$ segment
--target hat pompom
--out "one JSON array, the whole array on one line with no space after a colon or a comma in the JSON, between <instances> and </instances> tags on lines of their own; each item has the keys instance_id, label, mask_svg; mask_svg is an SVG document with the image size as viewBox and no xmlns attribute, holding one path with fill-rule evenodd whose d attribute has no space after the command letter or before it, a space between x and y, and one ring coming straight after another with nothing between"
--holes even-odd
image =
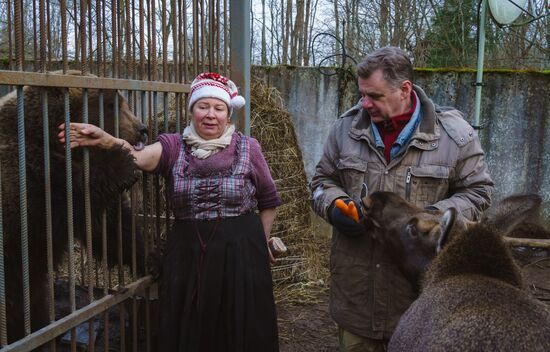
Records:
<instances>
[{"instance_id":1,"label":"hat pompom","mask_svg":"<svg viewBox=\"0 0 550 352\"><path fill-rule=\"evenodd\" d=\"M245 104L246 103L245 99L241 95L237 95L231 99L231 107L234 109L238 109L242 108Z\"/></svg>"}]
</instances>

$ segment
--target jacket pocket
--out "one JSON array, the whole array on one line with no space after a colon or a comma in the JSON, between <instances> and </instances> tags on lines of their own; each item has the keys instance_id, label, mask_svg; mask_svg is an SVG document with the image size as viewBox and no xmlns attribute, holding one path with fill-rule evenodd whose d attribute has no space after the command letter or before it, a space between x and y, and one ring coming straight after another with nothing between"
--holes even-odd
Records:
<instances>
[{"instance_id":1,"label":"jacket pocket","mask_svg":"<svg viewBox=\"0 0 550 352\"><path fill-rule=\"evenodd\" d=\"M417 206L422 207L433 204L442 199L447 198L449 189L449 177L450 171L448 166L434 165L425 165L421 166L411 166L406 169L405 182L405 191L406 199Z\"/></svg>"},{"instance_id":2,"label":"jacket pocket","mask_svg":"<svg viewBox=\"0 0 550 352\"><path fill-rule=\"evenodd\" d=\"M345 192L352 197L358 198L360 196L361 184L365 181L367 172L367 161L355 156L348 156L340 159L337 164L337 168L341 183Z\"/></svg>"}]
</instances>

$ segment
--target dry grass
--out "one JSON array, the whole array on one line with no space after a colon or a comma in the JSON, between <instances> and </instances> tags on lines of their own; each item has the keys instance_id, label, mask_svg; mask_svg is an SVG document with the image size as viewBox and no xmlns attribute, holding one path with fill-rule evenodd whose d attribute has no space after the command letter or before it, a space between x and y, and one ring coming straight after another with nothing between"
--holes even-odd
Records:
<instances>
[{"instance_id":1,"label":"dry grass","mask_svg":"<svg viewBox=\"0 0 550 352\"><path fill-rule=\"evenodd\" d=\"M251 135L259 141L283 203L279 208L272 232L273 236L281 237L289 249L289 255L280 259L272 269L275 286L275 295L278 303L315 303L318 291L326 288L325 284L328 274L326 239L316 237L312 223L310 208L310 195L307 185L307 179L304 169L302 156L292 122L278 91L256 80L252 83L251 96Z\"/></svg>"}]
</instances>

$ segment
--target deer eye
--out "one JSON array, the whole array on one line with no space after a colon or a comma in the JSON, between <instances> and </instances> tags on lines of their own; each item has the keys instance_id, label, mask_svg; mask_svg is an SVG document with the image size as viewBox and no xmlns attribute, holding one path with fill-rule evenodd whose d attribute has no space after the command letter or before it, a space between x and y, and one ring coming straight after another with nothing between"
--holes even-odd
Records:
<instances>
[{"instance_id":1,"label":"deer eye","mask_svg":"<svg viewBox=\"0 0 550 352\"><path fill-rule=\"evenodd\" d=\"M419 234L417 228L414 223L408 223L406 226L406 231L409 237L409 238L416 239L418 238Z\"/></svg>"}]
</instances>

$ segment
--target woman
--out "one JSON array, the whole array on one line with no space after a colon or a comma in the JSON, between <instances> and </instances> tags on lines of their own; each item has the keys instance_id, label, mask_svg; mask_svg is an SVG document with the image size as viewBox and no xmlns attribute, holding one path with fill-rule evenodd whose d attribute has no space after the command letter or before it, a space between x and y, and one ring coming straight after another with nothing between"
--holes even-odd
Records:
<instances>
[{"instance_id":1,"label":"woman","mask_svg":"<svg viewBox=\"0 0 550 352\"><path fill-rule=\"evenodd\" d=\"M188 105L192 121L182 134L161 134L157 142L137 150L124 140L113 137L96 126L71 122L70 129L71 147L94 146L107 149L119 145L131 152L139 169L164 175L169 181L172 207L176 220L167 240L162 261L160 300L159 351L278 351L277 325L269 262L275 261L267 245L277 206L282 204L257 140L238 133L230 122L231 112L243 106L245 102L232 81L215 73L202 73L192 82ZM64 131L60 131L58 140L65 142Z\"/></svg>"}]
</instances>

